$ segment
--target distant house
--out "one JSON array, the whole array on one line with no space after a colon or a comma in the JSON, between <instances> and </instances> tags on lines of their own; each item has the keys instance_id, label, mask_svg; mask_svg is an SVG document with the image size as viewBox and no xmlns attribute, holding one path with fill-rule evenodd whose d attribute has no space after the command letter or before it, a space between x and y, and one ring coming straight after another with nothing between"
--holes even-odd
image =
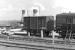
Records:
<instances>
[{"instance_id":1,"label":"distant house","mask_svg":"<svg viewBox=\"0 0 75 50\"><path fill-rule=\"evenodd\" d=\"M6 30L11 28L11 26L9 25L0 25L0 29L6 29Z\"/></svg>"},{"instance_id":2,"label":"distant house","mask_svg":"<svg viewBox=\"0 0 75 50\"><path fill-rule=\"evenodd\" d=\"M18 27L23 27L23 22L17 22Z\"/></svg>"}]
</instances>

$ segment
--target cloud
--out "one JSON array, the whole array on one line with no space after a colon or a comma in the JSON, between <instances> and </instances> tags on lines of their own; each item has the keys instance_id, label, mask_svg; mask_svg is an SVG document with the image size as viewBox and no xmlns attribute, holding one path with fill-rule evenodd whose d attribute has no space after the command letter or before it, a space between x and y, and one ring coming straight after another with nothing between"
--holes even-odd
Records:
<instances>
[{"instance_id":1,"label":"cloud","mask_svg":"<svg viewBox=\"0 0 75 50\"><path fill-rule=\"evenodd\" d=\"M68 12L69 11L75 12L75 6L74 8L75 2L75 0L56 0L54 8L55 6L55 8L58 7L62 7L62 11Z\"/></svg>"},{"instance_id":2,"label":"cloud","mask_svg":"<svg viewBox=\"0 0 75 50\"><path fill-rule=\"evenodd\" d=\"M34 3L34 7L35 6L41 7L40 8L43 12L45 9L45 8L42 4L38 3Z\"/></svg>"}]
</instances>

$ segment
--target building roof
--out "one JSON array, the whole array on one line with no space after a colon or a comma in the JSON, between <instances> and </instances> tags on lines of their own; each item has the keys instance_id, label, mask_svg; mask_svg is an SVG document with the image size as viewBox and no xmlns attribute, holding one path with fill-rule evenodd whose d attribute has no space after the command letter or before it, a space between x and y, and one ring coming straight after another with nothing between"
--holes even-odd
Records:
<instances>
[{"instance_id":1,"label":"building roof","mask_svg":"<svg viewBox=\"0 0 75 50\"><path fill-rule=\"evenodd\" d=\"M0 27L12 27L9 25L0 25Z\"/></svg>"},{"instance_id":2,"label":"building roof","mask_svg":"<svg viewBox=\"0 0 75 50\"><path fill-rule=\"evenodd\" d=\"M59 14L56 15L64 15L75 16L75 13L63 13Z\"/></svg>"}]
</instances>

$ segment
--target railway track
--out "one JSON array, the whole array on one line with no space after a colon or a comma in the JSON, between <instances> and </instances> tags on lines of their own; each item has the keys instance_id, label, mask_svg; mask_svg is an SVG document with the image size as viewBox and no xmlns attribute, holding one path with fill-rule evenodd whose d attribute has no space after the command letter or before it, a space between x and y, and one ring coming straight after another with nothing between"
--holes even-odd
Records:
<instances>
[{"instance_id":1,"label":"railway track","mask_svg":"<svg viewBox=\"0 0 75 50\"><path fill-rule=\"evenodd\" d=\"M47 49L57 49L57 50L75 50L75 49L73 49L68 47L68 48L67 47L65 48L64 46L60 47L62 44L64 44L64 41L58 41L58 40L53 43L55 43L55 45L52 45L52 40L38 39L38 38L28 38L28 37L25 37L25 38L24 37L22 38L22 37L7 37L7 36L5 36L4 37L2 36L2 37L0 36L0 45L8 47L29 48L29 49L34 49L34 50L37 49L38 50L40 49L40 50L47 50ZM58 44L60 45L59 47L57 47ZM25 43L25 42L28 42L29 44ZM45 45L40 45L40 44L45 44ZM24 41L24 43L21 42ZM20 43L17 43L17 42L20 42ZM35 45L34 43L36 43ZM33 44L30 43L33 43ZM16 42L15 41L16 41ZM14 42L15 42L15 43ZM20 43L21 43L21 44ZM34 44L34 45L33 45ZM61 45L60 45L61 44Z\"/></svg>"},{"instance_id":2,"label":"railway track","mask_svg":"<svg viewBox=\"0 0 75 50\"><path fill-rule=\"evenodd\" d=\"M5 42L1 42L0 40L0 45L8 47L12 47L23 48L32 49L36 50L34 49L39 50L47 50L52 49L65 50L75 50L75 49L62 48L58 48L51 46L53 47L49 46L51 47L47 46L38 46L34 45L24 44L15 43Z\"/></svg>"}]
</instances>

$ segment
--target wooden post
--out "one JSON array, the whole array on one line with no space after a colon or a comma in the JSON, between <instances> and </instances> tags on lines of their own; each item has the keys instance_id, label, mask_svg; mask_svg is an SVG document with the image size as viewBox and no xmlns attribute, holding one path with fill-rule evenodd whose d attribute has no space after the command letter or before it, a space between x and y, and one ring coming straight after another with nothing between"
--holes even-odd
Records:
<instances>
[{"instance_id":1,"label":"wooden post","mask_svg":"<svg viewBox=\"0 0 75 50\"><path fill-rule=\"evenodd\" d=\"M55 36L53 30L52 32L52 40L53 38L52 44L54 44L54 40Z\"/></svg>"},{"instance_id":2,"label":"wooden post","mask_svg":"<svg viewBox=\"0 0 75 50\"><path fill-rule=\"evenodd\" d=\"M67 29L65 39L67 38L68 34L68 26Z\"/></svg>"},{"instance_id":3,"label":"wooden post","mask_svg":"<svg viewBox=\"0 0 75 50\"><path fill-rule=\"evenodd\" d=\"M71 37L71 35L72 31L71 33L70 31L69 41Z\"/></svg>"},{"instance_id":4,"label":"wooden post","mask_svg":"<svg viewBox=\"0 0 75 50\"><path fill-rule=\"evenodd\" d=\"M28 32L28 36L30 37L30 32Z\"/></svg>"},{"instance_id":5,"label":"wooden post","mask_svg":"<svg viewBox=\"0 0 75 50\"><path fill-rule=\"evenodd\" d=\"M43 38L43 29L41 29L41 38Z\"/></svg>"},{"instance_id":6,"label":"wooden post","mask_svg":"<svg viewBox=\"0 0 75 50\"><path fill-rule=\"evenodd\" d=\"M65 40L65 44L66 46L67 39L68 29L66 32Z\"/></svg>"},{"instance_id":7,"label":"wooden post","mask_svg":"<svg viewBox=\"0 0 75 50\"><path fill-rule=\"evenodd\" d=\"M67 30L66 34L65 39L67 38L68 30Z\"/></svg>"}]
</instances>

